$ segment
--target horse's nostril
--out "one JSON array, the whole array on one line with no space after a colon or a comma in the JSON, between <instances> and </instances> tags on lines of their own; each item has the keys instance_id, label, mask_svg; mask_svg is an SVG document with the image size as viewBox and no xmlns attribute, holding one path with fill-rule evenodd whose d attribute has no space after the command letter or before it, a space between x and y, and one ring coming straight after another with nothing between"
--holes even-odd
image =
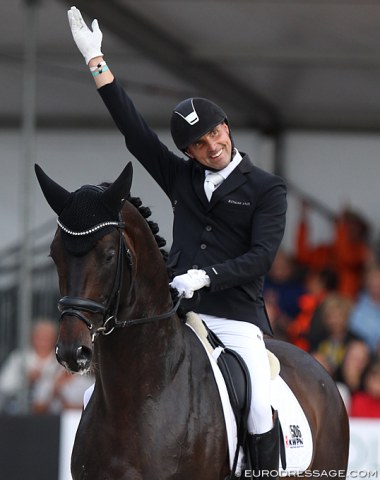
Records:
<instances>
[{"instance_id":1,"label":"horse's nostril","mask_svg":"<svg viewBox=\"0 0 380 480\"><path fill-rule=\"evenodd\" d=\"M85 346L79 346L77 350L77 363L81 370L82 369L86 369L88 368L92 358L92 350L89 348Z\"/></svg>"}]
</instances>

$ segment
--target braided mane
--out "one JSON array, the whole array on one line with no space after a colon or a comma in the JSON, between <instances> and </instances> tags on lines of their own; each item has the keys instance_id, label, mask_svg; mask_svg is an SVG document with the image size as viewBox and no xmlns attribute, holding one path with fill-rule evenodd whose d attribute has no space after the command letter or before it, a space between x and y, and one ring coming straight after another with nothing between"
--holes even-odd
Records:
<instances>
[{"instance_id":1,"label":"braided mane","mask_svg":"<svg viewBox=\"0 0 380 480\"><path fill-rule=\"evenodd\" d=\"M166 264L168 257L168 252L163 248L166 244L166 240L158 235L159 227L157 223L147 219L152 215L152 213L150 208L142 205L141 197L129 197L128 200L131 204L135 206L141 215L146 221L149 227L152 232L165 262ZM198 296L194 296L194 299L183 299L179 308L177 312L180 317L185 321L187 312L192 310L198 302L199 300ZM178 296L178 291L170 286L170 293L172 298L173 304L177 302ZM168 277L171 280L173 277L173 272L171 269L167 269Z\"/></svg>"},{"instance_id":2,"label":"braided mane","mask_svg":"<svg viewBox=\"0 0 380 480\"><path fill-rule=\"evenodd\" d=\"M142 201L141 201L140 197L129 197L128 200L133 206L135 206L141 215L146 221L154 237L166 264L168 256L167 251L163 248L166 244L166 240L158 234L159 230L159 227L157 223L147 219L152 215L152 213L150 208L142 205Z\"/></svg>"}]
</instances>

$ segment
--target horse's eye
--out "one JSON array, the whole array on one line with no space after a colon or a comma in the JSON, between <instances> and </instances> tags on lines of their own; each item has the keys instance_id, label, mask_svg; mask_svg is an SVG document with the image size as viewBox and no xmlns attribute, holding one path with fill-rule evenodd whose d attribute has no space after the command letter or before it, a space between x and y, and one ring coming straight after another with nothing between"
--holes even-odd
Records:
<instances>
[{"instance_id":1,"label":"horse's eye","mask_svg":"<svg viewBox=\"0 0 380 480\"><path fill-rule=\"evenodd\" d=\"M105 257L106 262L111 262L114 258L116 254L116 252L113 248L112 250L107 251Z\"/></svg>"}]
</instances>

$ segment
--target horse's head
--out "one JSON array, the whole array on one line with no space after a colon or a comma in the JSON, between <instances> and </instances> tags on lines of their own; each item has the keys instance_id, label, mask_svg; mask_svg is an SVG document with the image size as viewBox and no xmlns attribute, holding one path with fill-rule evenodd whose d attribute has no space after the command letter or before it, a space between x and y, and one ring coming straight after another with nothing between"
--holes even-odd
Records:
<instances>
[{"instance_id":1,"label":"horse's head","mask_svg":"<svg viewBox=\"0 0 380 480\"><path fill-rule=\"evenodd\" d=\"M58 303L61 314L61 319L56 351L58 361L72 372L84 373L90 368L93 352L93 342L97 335L107 332L108 322L116 316L119 307L124 269L128 268L130 256L125 234L122 212L125 201L129 195L132 178L132 166L130 162L115 182L108 187L102 186L86 185L74 192L69 192L49 178L37 164L36 174L43 192L49 204L58 216L58 228L51 246L51 255L56 265L59 278L59 286L62 297Z\"/></svg>"}]
</instances>

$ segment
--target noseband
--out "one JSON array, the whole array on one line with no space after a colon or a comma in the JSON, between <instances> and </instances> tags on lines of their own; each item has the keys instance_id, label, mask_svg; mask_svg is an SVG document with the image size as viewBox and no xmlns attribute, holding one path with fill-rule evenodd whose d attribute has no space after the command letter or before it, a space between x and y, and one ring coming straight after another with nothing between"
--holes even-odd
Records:
<instances>
[{"instance_id":1,"label":"noseband","mask_svg":"<svg viewBox=\"0 0 380 480\"><path fill-rule=\"evenodd\" d=\"M115 276L112 290L106 304L100 303L93 300L81 297L69 296L62 297L58 302L58 309L61 313L60 318L61 321L65 315L74 316L84 322L92 334L92 341L93 343L99 334L108 335L113 332L115 328L120 328L152 322L171 317L177 311L183 296L181 295L172 309L163 314L149 317L144 317L122 321L118 321L117 317L119 307L124 268L124 256L126 256L129 270L132 271L133 264L132 255L122 231L125 227L124 221L114 222L119 232L119 243L117 264ZM85 313L102 315L103 319L102 325L97 329Z\"/></svg>"}]
</instances>

